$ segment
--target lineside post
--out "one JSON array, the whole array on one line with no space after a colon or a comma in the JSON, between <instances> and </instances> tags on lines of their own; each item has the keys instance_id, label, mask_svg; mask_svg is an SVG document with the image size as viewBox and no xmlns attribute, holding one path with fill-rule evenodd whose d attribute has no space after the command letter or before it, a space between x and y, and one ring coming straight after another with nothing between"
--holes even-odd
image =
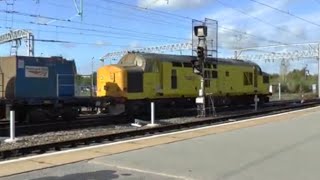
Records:
<instances>
[{"instance_id":1,"label":"lineside post","mask_svg":"<svg viewBox=\"0 0 320 180\"><path fill-rule=\"evenodd\" d=\"M318 98L320 98L320 44L318 44L318 58L317 56L318 64Z\"/></svg>"},{"instance_id":2,"label":"lineside post","mask_svg":"<svg viewBox=\"0 0 320 180\"><path fill-rule=\"evenodd\" d=\"M255 111L259 110L258 109L258 105L259 99L257 95L254 96L255 107Z\"/></svg>"},{"instance_id":3,"label":"lineside post","mask_svg":"<svg viewBox=\"0 0 320 180\"><path fill-rule=\"evenodd\" d=\"M151 102L151 124L154 124L154 102Z\"/></svg>"},{"instance_id":4,"label":"lineside post","mask_svg":"<svg viewBox=\"0 0 320 180\"><path fill-rule=\"evenodd\" d=\"M155 126L159 125L157 124L155 124L154 120L155 122L155 111L154 113L155 109L154 106L154 102L151 102L151 123L146 126L152 126L150 127Z\"/></svg>"},{"instance_id":5,"label":"lineside post","mask_svg":"<svg viewBox=\"0 0 320 180\"><path fill-rule=\"evenodd\" d=\"M281 100L281 83L278 83L278 89L279 93L278 91L279 96L279 100Z\"/></svg>"},{"instance_id":6,"label":"lineside post","mask_svg":"<svg viewBox=\"0 0 320 180\"><path fill-rule=\"evenodd\" d=\"M58 98L59 96L59 74L57 74L56 80L57 78L56 83L56 93Z\"/></svg>"},{"instance_id":7,"label":"lineside post","mask_svg":"<svg viewBox=\"0 0 320 180\"><path fill-rule=\"evenodd\" d=\"M11 143L16 142L17 139L15 137L15 111L11 110L10 113L10 138L5 140L6 143Z\"/></svg>"}]
</instances>

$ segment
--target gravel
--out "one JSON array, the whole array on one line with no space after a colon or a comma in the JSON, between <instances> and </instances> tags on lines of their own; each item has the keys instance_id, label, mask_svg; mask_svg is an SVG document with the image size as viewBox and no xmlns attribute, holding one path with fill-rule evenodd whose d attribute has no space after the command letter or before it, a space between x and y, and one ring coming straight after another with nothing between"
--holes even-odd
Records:
<instances>
[{"instance_id":1,"label":"gravel","mask_svg":"<svg viewBox=\"0 0 320 180\"><path fill-rule=\"evenodd\" d=\"M4 137L2 140L0 139L1 142L0 147L0 151L15 149L24 147L28 147L36 145L47 144L57 142L61 142L69 140L73 140L83 138L92 137L117 133L135 130L136 129L144 129L151 128L147 126L137 127L131 126L129 123L124 125L117 125L96 127L83 129L79 129L63 131L51 132L41 134L33 135L22 136L18 137L18 141L14 143L4 143ZM166 120L160 120L156 122L160 125L171 123L181 123L190 121L195 118L173 118L171 122L170 119Z\"/></svg>"},{"instance_id":2,"label":"gravel","mask_svg":"<svg viewBox=\"0 0 320 180\"><path fill-rule=\"evenodd\" d=\"M79 129L64 131L51 132L40 134L35 135L23 136L18 137L18 141L14 143L4 143L0 144L0 151L33 146L35 145L48 144L56 142L60 142L88 137L91 137L103 135L110 134L118 132L123 132L136 129L136 127L132 127L128 125L124 125L122 126L109 126L90 128L83 129Z\"/></svg>"},{"instance_id":3,"label":"gravel","mask_svg":"<svg viewBox=\"0 0 320 180\"><path fill-rule=\"evenodd\" d=\"M106 135L110 134L123 132L130 131L137 129L141 129L152 128L147 126L137 127L131 126L129 123L124 125L118 125L94 127L90 128L82 129L78 129L62 131L50 132L41 134L33 135L22 136L18 137L18 141L14 143L4 143L4 139L0 140L0 151L15 149L24 147L28 147L36 145L47 144L72 140L84 138L91 137ZM155 122L160 125L177 124L201 120L206 119L206 118L182 117L174 118L158 120ZM225 113L219 113L219 118L225 114L229 114L232 112L227 112ZM231 113L236 113L235 111ZM239 111L236 112L239 113Z\"/></svg>"}]
</instances>

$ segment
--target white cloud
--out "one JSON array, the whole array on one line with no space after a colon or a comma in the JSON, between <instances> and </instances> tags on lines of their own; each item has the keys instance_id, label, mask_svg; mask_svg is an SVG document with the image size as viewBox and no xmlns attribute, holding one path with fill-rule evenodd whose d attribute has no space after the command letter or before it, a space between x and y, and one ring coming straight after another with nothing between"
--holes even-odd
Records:
<instances>
[{"instance_id":1,"label":"white cloud","mask_svg":"<svg viewBox=\"0 0 320 180\"><path fill-rule=\"evenodd\" d=\"M262 38L253 37L249 35L247 36L241 33L232 32L219 27L219 51L223 52L222 57L233 57L234 50L238 48L255 47L260 46L273 45L277 44L276 42L266 41L262 39L266 39L289 44L298 43L319 42L320 38L319 27L303 21L297 18L279 12L275 10L249 1L243 6L231 2L226 0L219 0L227 4L229 4L238 9L248 14L249 15L245 15L235 10L236 9L227 8L216 2L216 9L210 14L205 14L202 16L218 20L220 26L237 31L245 32ZM320 17L320 12L311 10L315 8L306 7L305 2L300 0L273 0L269 1L265 0L258 0L271 6L291 13L317 23L320 24L320 20L315 17ZM309 46L291 46L293 47L283 46L285 47L270 48L266 48L242 52L242 55L257 54L262 54L270 52L284 53L289 52L293 52L297 50L305 50L309 49ZM278 73L279 71L280 61L275 61L275 63L265 63L263 61L256 61L262 66L265 71ZM293 61L291 65L292 68L300 68L302 61ZM254 16L272 25L261 22L253 18ZM314 66L310 65L311 72L314 72ZM308 60L303 65L312 61ZM311 8L309 10L304 8ZM320 4L314 4L318 6Z\"/></svg>"},{"instance_id":2,"label":"white cloud","mask_svg":"<svg viewBox=\"0 0 320 180\"><path fill-rule=\"evenodd\" d=\"M215 1L213 0L173 0L139 0L138 3L138 5L146 8L158 8L177 9L184 9L189 8L187 9L197 8L201 7L209 3Z\"/></svg>"},{"instance_id":3,"label":"white cloud","mask_svg":"<svg viewBox=\"0 0 320 180\"><path fill-rule=\"evenodd\" d=\"M101 40L99 40L95 42L95 45L99 46L103 46L107 45L107 43Z\"/></svg>"},{"instance_id":4,"label":"white cloud","mask_svg":"<svg viewBox=\"0 0 320 180\"><path fill-rule=\"evenodd\" d=\"M46 24L52 20L46 18L40 17L39 17L36 19L36 23L42 24Z\"/></svg>"},{"instance_id":5,"label":"white cloud","mask_svg":"<svg viewBox=\"0 0 320 180\"><path fill-rule=\"evenodd\" d=\"M219 28L219 44L230 49L259 46L269 44L277 44L273 41L288 43L299 42L311 35L307 31L306 26L299 20L280 13L270 8L252 2L247 4L246 8L240 7L236 5L231 5L234 9L222 6L221 10L213 12L215 13L204 15L207 17L218 20L220 26L239 31L245 32L262 38L259 38ZM293 3L297 3L297 0L272 0L267 3L277 8L285 10ZM237 11L236 8L248 14L246 15ZM253 17L260 19L265 22L261 22ZM231 3L223 1L226 5ZM266 41L262 39L267 39L272 41ZM312 17L318 17L313 14ZM220 2L216 2L218 6Z\"/></svg>"}]
</instances>

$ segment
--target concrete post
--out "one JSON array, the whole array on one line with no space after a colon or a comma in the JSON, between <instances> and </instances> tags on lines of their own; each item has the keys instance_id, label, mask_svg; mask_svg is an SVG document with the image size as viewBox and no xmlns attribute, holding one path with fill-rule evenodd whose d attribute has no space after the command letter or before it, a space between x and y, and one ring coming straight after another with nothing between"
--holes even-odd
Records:
<instances>
[{"instance_id":1,"label":"concrete post","mask_svg":"<svg viewBox=\"0 0 320 180\"><path fill-rule=\"evenodd\" d=\"M151 102L151 124L154 124L154 102Z\"/></svg>"},{"instance_id":2,"label":"concrete post","mask_svg":"<svg viewBox=\"0 0 320 180\"><path fill-rule=\"evenodd\" d=\"M272 93L273 93L273 85L270 85L269 88L269 92Z\"/></svg>"},{"instance_id":3,"label":"concrete post","mask_svg":"<svg viewBox=\"0 0 320 180\"><path fill-rule=\"evenodd\" d=\"M259 110L258 109L258 105L259 99L257 95L254 96L255 107L255 111Z\"/></svg>"},{"instance_id":4,"label":"concrete post","mask_svg":"<svg viewBox=\"0 0 320 180\"><path fill-rule=\"evenodd\" d=\"M318 58L317 56L318 64L318 98L320 98L320 44L318 44Z\"/></svg>"},{"instance_id":5,"label":"concrete post","mask_svg":"<svg viewBox=\"0 0 320 180\"><path fill-rule=\"evenodd\" d=\"M5 142L10 143L14 142L16 141L15 134L15 111L11 110L10 113L10 138L5 140Z\"/></svg>"},{"instance_id":6,"label":"concrete post","mask_svg":"<svg viewBox=\"0 0 320 180\"><path fill-rule=\"evenodd\" d=\"M56 80L57 78L56 83L56 94L58 98L59 96L59 74L57 74Z\"/></svg>"},{"instance_id":7,"label":"concrete post","mask_svg":"<svg viewBox=\"0 0 320 180\"><path fill-rule=\"evenodd\" d=\"M279 95L279 100L281 100L281 83L278 83Z\"/></svg>"},{"instance_id":8,"label":"concrete post","mask_svg":"<svg viewBox=\"0 0 320 180\"><path fill-rule=\"evenodd\" d=\"M151 102L151 123L146 126L152 126L150 127L156 126L159 124L155 124L155 113L154 102Z\"/></svg>"},{"instance_id":9,"label":"concrete post","mask_svg":"<svg viewBox=\"0 0 320 180\"><path fill-rule=\"evenodd\" d=\"M94 57L92 58L91 67L91 90L90 94L91 92L91 97L95 96L94 95L94 80L93 76L94 72Z\"/></svg>"}]
</instances>

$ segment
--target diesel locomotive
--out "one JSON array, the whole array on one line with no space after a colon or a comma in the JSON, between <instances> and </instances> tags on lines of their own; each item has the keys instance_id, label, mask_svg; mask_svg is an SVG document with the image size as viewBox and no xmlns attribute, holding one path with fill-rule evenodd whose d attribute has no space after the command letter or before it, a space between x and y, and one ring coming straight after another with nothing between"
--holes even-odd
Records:
<instances>
[{"instance_id":1,"label":"diesel locomotive","mask_svg":"<svg viewBox=\"0 0 320 180\"><path fill-rule=\"evenodd\" d=\"M171 105L182 106L195 105L195 99L198 95L200 87L200 76L194 73L192 62L197 58L193 56L172 55L147 53L126 53L117 64L103 66L98 69L97 74L97 97L107 97L112 100L110 110L116 113L127 112L135 113L146 110L150 101L154 101L157 105L162 105L167 108ZM207 58L204 66L205 92L211 96L215 102L215 106L225 106L247 104L253 103L255 95L259 97L260 103L264 103L269 101L269 75L263 71L258 64L248 61L229 59L221 59Z\"/></svg>"}]
</instances>

